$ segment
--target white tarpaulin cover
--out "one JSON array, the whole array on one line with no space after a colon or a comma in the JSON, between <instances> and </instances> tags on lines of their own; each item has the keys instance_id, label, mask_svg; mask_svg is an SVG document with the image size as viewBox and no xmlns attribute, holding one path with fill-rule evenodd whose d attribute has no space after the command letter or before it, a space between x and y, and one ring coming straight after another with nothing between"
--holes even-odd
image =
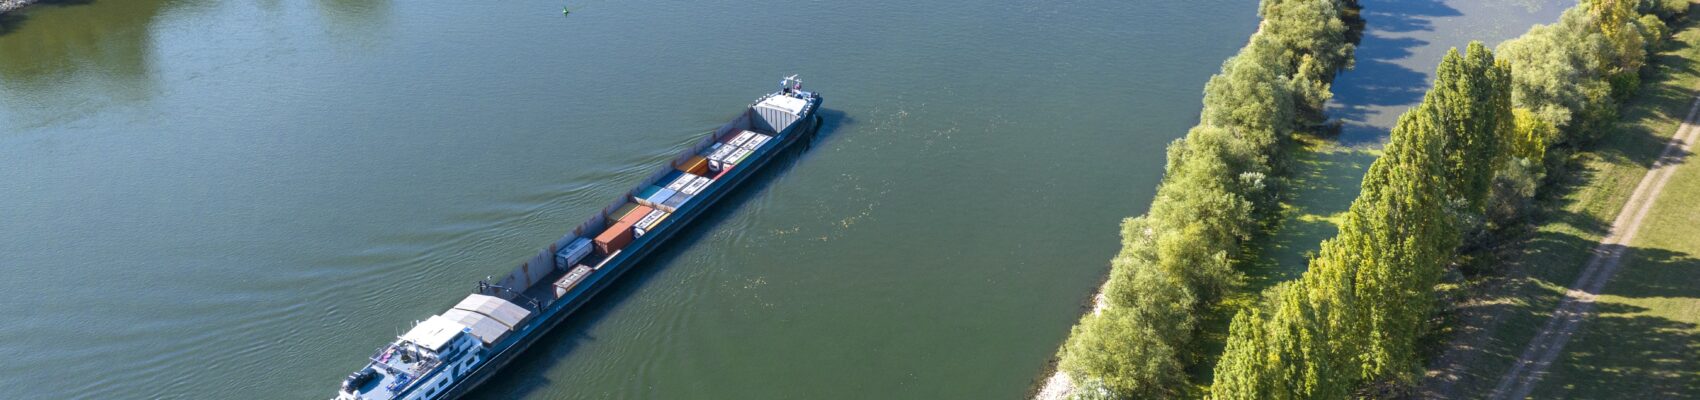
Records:
<instances>
[{"instance_id":1,"label":"white tarpaulin cover","mask_svg":"<svg viewBox=\"0 0 1700 400\"><path fill-rule=\"evenodd\" d=\"M479 294L471 294L453 308L457 309L471 311L491 317L510 328L520 326L530 314L528 310L500 298Z\"/></svg>"},{"instance_id":2,"label":"white tarpaulin cover","mask_svg":"<svg viewBox=\"0 0 1700 400\"><path fill-rule=\"evenodd\" d=\"M457 322L470 328L471 333L487 345L492 344L501 339L510 329L506 326L486 315L464 310L454 309L441 314L445 318Z\"/></svg>"},{"instance_id":3,"label":"white tarpaulin cover","mask_svg":"<svg viewBox=\"0 0 1700 400\"><path fill-rule=\"evenodd\" d=\"M402 340L409 342L433 351L442 351L443 347L447 344L457 335L461 333L465 326L441 316L433 316L425 321L418 324L402 337Z\"/></svg>"}]
</instances>

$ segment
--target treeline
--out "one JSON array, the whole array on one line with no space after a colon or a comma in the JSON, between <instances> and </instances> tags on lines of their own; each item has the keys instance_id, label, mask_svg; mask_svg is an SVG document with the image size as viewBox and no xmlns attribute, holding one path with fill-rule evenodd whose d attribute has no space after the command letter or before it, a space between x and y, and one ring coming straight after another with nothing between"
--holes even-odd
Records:
<instances>
[{"instance_id":1,"label":"treeline","mask_svg":"<svg viewBox=\"0 0 1700 400\"><path fill-rule=\"evenodd\" d=\"M1320 124L1332 77L1352 64L1354 47L1346 20L1356 8L1355 0L1263 0L1258 11L1264 20L1247 45L1207 82L1200 124L1169 146L1165 175L1148 215L1123 221L1121 250L1111 263L1110 276L1102 291L1107 305L1100 313L1083 317L1059 352L1058 368L1074 379L1078 394L1088 396L1160 398L1177 397L1192 387L1184 369L1202 357L1196 342L1199 312L1242 284L1243 275L1233 267L1243 243L1259 231L1277 207L1277 191L1271 175L1279 161L1282 139L1295 129Z\"/></svg>"},{"instance_id":2,"label":"treeline","mask_svg":"<svg viewBox=\"0 0 1700 400\"><path fill-rule=\"evenodd\" d=\"M1232 321L1226 349L1216 369L1210 395L1216 399L1344 398L1361 394L1368 383L1410 384L1421 372L1417 341L1425 332L1436 301L1433 288L1457 250L1479 233L1514 220L1535 191L1542 166L1555 165L1556 155L1609 130L1620 100L1636 89L1649 49L1668 32L1659 17L1673 17L1688 7L1685 1L1588 0L1565 12L1558 24L1536 27L1523 36L1500 46L1497 56L1479 43L1471 43L1463 54L1452 50L1438 66L1434 85L1421 102L1399 118L1381 155L1369 168L1358 196L1345 215L1337 236L1325 242L1302 278L1270 289L1266 303L1240 312Z\"/></svg>"}]
</instances>

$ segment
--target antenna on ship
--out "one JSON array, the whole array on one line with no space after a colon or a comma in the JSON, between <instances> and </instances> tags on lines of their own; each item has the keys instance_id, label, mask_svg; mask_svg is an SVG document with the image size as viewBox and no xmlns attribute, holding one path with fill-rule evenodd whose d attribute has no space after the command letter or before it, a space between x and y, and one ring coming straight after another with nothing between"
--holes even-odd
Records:
<instances>
[{"instance_id":1,"label":"antenna on ship","mask_svg":"<svg viewBox=\"0 0 1700 400\"><path fill-rule=\"evenodd\" d=\"M781 83L783 92L788 93L802 90L802 82L795 73L784 78Z\"/></svg>"}]
</instances>

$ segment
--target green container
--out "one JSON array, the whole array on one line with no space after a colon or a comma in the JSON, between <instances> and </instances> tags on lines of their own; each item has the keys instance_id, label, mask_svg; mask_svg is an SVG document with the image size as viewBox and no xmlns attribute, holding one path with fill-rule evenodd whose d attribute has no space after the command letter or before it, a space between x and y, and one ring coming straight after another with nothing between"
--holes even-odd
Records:
<instances>
[{"instance_id":1,"label":"green container","mask_svg":"<svg viewBox=\"0 0 1700 400\"><path fill-rule=\"evenodd\" d=\"M631 202L628 202L608 215L607 220L609 224L613 224L615 222L623 219L626 215L630 213L639 205Z\"/></svg>"}]
</instances>

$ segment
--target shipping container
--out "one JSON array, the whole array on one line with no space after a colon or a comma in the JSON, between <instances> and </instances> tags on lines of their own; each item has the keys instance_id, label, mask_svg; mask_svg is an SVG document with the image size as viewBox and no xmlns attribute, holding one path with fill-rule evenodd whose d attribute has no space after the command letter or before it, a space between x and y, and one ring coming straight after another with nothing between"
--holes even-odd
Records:
<instances>
[{"instance_id":1,"label":"shipping container","mask_svg":"<svg viewBox=\"0 0 1700 400\"><path fill-rule=\"evenodd\" d=\"M741 147L734 146L722 146L715 151L709 154L708 159L712 161L725 161L727 156Z\"/></svg>"},{"instance_id":2,"label":"shipping container","mask_svg":"<svg viewBox=\"0 0 1700 400\"><path fill-rule=\"evenodd\" d=\"M756 134L748 141L740 147L753 150L758 149L770 139L770 137L765 135Z\"/></svg>"},{"instance_id":3,"label":"shipping container","mask_svg":"<svg viewBox=\"0 0 1700 400\"><path fill-rule=\"evenodd\" d=\"M670 213L660 210L654 210L634 224L634 227L649 230L667 217Z\"/></svg>"},{"instance_id":4,"label":"shipping container","mask_svg":"<svg viewBox=\"0 0 1700 400\"><path fill-rule=\"evenodd\" d=\"M583 265L576 265L564 276L554 283L556 298L564 297L570 291L593 271L590 267Z\"/></svg>"},{"instance_id":5,"label":"shipping container","mask_svg":"<svg viewBox=\"0 0 1700 400\"><path fill-rule=\"evenodd\" d=\"M593 242L599 252L605 255L610 255L622 249L633 240L632 222L619 221L614 223L603 232L596 237Z\"/></svg>"},{"instance_id":6,"label":"shipping container","mask_svg":"<svg viewBox=\"0 0 1700 400\"><path fill-rule=\"evenodd\" d=\"M666 184L656 185L647 186L634 194L632 200L641 204L647 199L653 197L662 190L666 190L663 186ZM622 217L625 214L621 214ZM617 220L617 217L613 218Z\"/></svg>"},{"instance_id":7,"label":"shipping container","mask_svg":"<svg viewBox=\"0 0 1700 400\"><path fill-rule=\"evenodd\" d=\"M592 249L592 244L590 239L580 237L576 239L556 253L556 268L567 268L580 262L584 258L589 255Z\"/></svg>"},{"instance_id":8,"label":"shipping container","mask_svg":"<svg viewBox=\"0 0 1700 400\"><path fill-rule=\"evenodd\" d=\"M712 180L708 178L699 177L692 182L684 187L680 192L681 193L694 196L707 187Z\"/></svg>"},{"instance_id":9,"label":"shipping container","mask_svg":"<svg viewBox=\"0 0 1700 400\"><path fill-rule=\"evenodd\" d=\"M639 205L639 204L628 202L606 216L606 220L611 222L619 220L629 213Z\"/></svg>"},{"instance_id":10,"label":"shipping container","mask_svg":"<svg viewBox=\"0 0 1700 400\"><path fill-rule=\"evenodd\" d=\"M641 199L637 199L637 202L642 205L653 207L664 202L679 192L668 189L659 189L648 197ZM638 217L642 217L641 213Z\"/></svg>"},{"instance_id":11,"label":"shipping container","mask_svg":"<svg viewBox=\"0 0 1700 400\"><path fill-rule=\"evenodd\" d=\"M680 165L676 167L678 170L697 175L705 175L708 171L708 167L707 158L700 156L692 156Z\"/></svg>"},{"instance_id":12,"label":"shipping container","mask_svg":"<svg viewBox=\"0 0 1700 400\"><path fill-rule=\"evenodd\" d=\"M725 143L735 147L742 147L755 133L751 131L745 130L733 136L734 137Z\"/></svg>"},{"instance_id":13,"label":"shipping container","mask_svg":"<svg viewBox=\"0 0 1700 400\"><path fill-rule=\"evenodd\" d=\"M677 208L681 206L686 202L690 200L693 196L681 193L680 193L667 200L659 208L665 211L672 212L676 212Z\"/></svg>"},{"instance_id":14,"label":"shipping container","mask_svg":"<svg viewBox=\"0 0 1700 400\"><path fill-rule=\"evenodd\" d=\"M712 178L717 181L718 181L732 170L736 165L729 165L724 168L716 175Z\"/></svg>"},{"instance_id":15,"label":"shipping container","mask_svg":"<svg viewBox=\"0 0 1700 400\"><path fill-rule=\"evenodd\" d=\"M742 149L742 148L735 151L730 157L729 161L734 164L742 162L746 158L754 152L749 149Z\"/></svg>"},{"instance_id":16,"label":"shipping container","mask_svg":"<svg viewBox=\"0 0 1700 400\"><path fill-rule=\"evenodd\" d=\"M678 176L666 181L665 189L677 191L694 180L696 176L691 174L675 171L678 172Z\"/></svg>"},{"instance_id":17,"label":"shipping container","mask_svg":"<svg viewBox=\"0 0 1700 400\"><path fill-rule=\"evenodd\" d=\"M712 144L708 147L698 152L697 155L702 156L709 159L713 159L712 155L717 152L722 148L731 147L721 143L716 142Z\"/></svg>"},{"instance_id":18,"label":"shipping container","mask_svg":"<svg viewBox=\"0 0 1700 400\"><path fill-rule=\"evenodd\" d=\"M630 213L629 213L619 221L634 224L641 220L656 209L649 206L639 205Z\"/></svg>"},{"instance_id":19,"label":"shipping container","mask_svg":"<svg viewBox=\"0 0 1700 400\"><path fill-rule=\"evenodd\" d=\"M660 186L670 189L677 190L682 187L684 183L688 183L690 181L684 179L683 184L679 182L688 174L675 170L656 181L655 186ZM676 183L680 187L673 187Z\"/></svg>"}]
</instances>

